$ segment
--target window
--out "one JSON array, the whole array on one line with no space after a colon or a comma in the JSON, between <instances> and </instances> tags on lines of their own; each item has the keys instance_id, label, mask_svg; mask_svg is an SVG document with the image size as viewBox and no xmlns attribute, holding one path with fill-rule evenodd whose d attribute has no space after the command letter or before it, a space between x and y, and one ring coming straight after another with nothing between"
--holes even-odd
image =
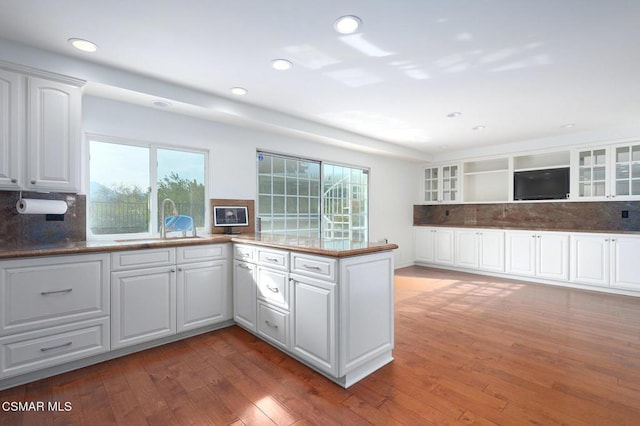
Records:
<instances>
[{"instance_id":1,"label":"window","mask_svg":"<svg viewBox=\"0 0 640 426\"><path fill-rule=\"evenodd\" d=\"M322 235L326 238L364 240L368 239L368 170L364 169L266 153L257 152L258 191L257 208L261 232L283 234L294 233L298 236L318 237Z\"/></svg>"},{"instance_id":2,"label":"window","mask_svg":"<svg viewBox=\"0 0 640 426\"><path fill-rule=\"evenodd\" d=\"M158 233L162 214L161 209L162 201L167 198L174 201L178 214L191 217L196 228L204 228L206 215L206 175L207 153L203 151L187 150L109 140L103 138L89 137L89 187L87 223L89 237L99 238L116 237L122 238L154 235ZM173 215L172 209L167 207L166 216ZM188 221L174 221L181 224L192 223Z\"/></svg>"}]
</instances>

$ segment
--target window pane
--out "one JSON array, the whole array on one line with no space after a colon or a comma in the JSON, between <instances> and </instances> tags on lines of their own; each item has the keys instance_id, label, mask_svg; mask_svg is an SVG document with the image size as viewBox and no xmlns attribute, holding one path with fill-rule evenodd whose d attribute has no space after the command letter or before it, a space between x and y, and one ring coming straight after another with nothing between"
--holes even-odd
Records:
<instances>
[{"instance_id":1,"label":"window pane","mask_svg":"<svg viewBox=\"0 0 640 426\"><path fill-rule=\"evenodd\" d=\"M90 155L90 166L89 213L88 217L90 233L98 235L103 234L121 234L149 232L150 217L149 208L150 183L149 178L149 149L145 147L90 141L89 145Z\"/></svg>"},{"instance_id":2,"label":"window pane","mask_svg":"<svg viewBox=\"0 0 640 426\"><path fill-rule=\"evenodd\" d=\"M160 223L162 200L169 199L173 201L179 215L191 217L196 227L203 227L205 218L205 157L204 153L191 152L165 149L157 149L158 201L158 215ZM191 225L188 219L175 221L169 230L184 231L191 231ZM165 216L173 216L174 213L167 202Z\"/></svg>"},{"instance_id":3,"label":"window pane","mask_svg":"<svg viewBox=\"0 0 640 426\"><path fill-rule=\"evenodd\" d=\"M323 178L324 208L322 227L324 238L360 240L368 234L368 211L368 174L366 170L343 166L324 164L323 169L324 174Z\"/></svg>"}]
</instances>

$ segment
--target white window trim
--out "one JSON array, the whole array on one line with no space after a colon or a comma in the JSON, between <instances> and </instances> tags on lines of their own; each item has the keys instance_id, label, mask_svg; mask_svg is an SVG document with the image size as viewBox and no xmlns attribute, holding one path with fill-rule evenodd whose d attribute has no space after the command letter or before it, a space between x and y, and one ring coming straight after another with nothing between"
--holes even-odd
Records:
<instances>
[{"instance_id":1,"label":"white window trim","mask_svg":"<svg viewBox=\"0 0 640 426\"><path fill-rule=\"evenodd\" d=\"M89 168L90 162L90 141L150 148L150 184L151 189L150 200L150 230L158 229L158 224L156 206L158 205L157 196L157 149L165 149L204 154L204 170L205 196L204 226L196 230L197 234L209 233L211 228L209 195L210 191L209 166L209 150L202 148L193 148L176 145L165 144L93 133L85 133L81 153L82 162L81 166L82 180L81 190L86 196L86 240L97 241L130 240L150 238L158 238L160 233L152 231L141 233L119 234L103 234L95 235L91 233L88 210L90 205L90 172ZM151 167L155 163L156 167Z\"/></svg>"}]
</instances>

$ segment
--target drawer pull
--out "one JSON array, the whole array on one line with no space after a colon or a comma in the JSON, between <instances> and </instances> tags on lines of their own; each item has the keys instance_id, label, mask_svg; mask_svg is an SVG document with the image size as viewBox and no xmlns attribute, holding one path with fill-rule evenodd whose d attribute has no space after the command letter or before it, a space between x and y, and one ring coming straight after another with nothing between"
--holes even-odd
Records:
<instances>
[{"instance_id":1,"label":"drawer pull","mask_svg":"<svg viewBox=\"0 0 640 426\"><path fill-rule=\"evenodd\" d=\"M264 258L268 261L273 262L278 262L278 259L277 258L269 257Z\"/></svg>"},{"instance_id":2,"label":"drawer pull","mask_svg":"<svg viewBox=\"0 0 640 426\"><path fill-rule=\"evenodd\" d=\"M279 293L279 289L277 287L275 288L268 285L265 286L272 292L275 293Z\"/></svg>"},{"instance_id":3,"label":"drawer pull","mask_svg":"<svg viewBox=\"0 0 640 426\"><path fill-rule=\"evenodd\" d=\"M59 294L64 293L68 293L72 292L72 288L68 288L70 289L59 290L51 291L47 291L41 292L41 295L45 296L48 295Z\"/></svg>"},{"instance_id":4,"label":"drawer pull","mask_svg":"<svg viewBox=\"0 0 640 426\"><path fill-rule=\"evenodd\" d=\"M240 267L242 269L251 270L251 268L247 265L243 264L239 264L238 267Z\"/></svg>"},{"instance_id":5,"label":"drawer pull","mask_svg":"<svg viewBox=\"0 0 640 426\"><path fill-rule=\"evenodd\" d=\"M265 324L267 324L267 326L277 329L278 329L278 325L276 324L272 324L268 321L270 320L265 320Z\"/></svg>"},{"instance_id":6,"label":"drawer pull","mask_svg":"<svg viewBox=\"0 0 640 426\"><path fill-rule=\"evenodd\" d=\"M314 270L320 271L321 269L320 267L311 265L303 264L302 266L305 268L309 269Z\"/></svg>"},{"instance_id":7,"label":"drawer pull","mask_svg":"<svg viewBox=\"0 0 640 426\"><path fill-rule=\"evenodd\" d=\"M246 257L244 258L249 257L250 257L250 253L241 253L241 257Z\"/></svg>"},{"instance_id":8,"label":"drawer pull","mask_svg":"<svg viewBox=\"0 0 640 426\"><path fill-rule=\"evenodd\" d=\"M72 344L72 342L68 342L63 344L51 347L47 347L39 349L43 352L45 352L57 349L59 349L73 345Z\"/></svg>"}]
</instances>

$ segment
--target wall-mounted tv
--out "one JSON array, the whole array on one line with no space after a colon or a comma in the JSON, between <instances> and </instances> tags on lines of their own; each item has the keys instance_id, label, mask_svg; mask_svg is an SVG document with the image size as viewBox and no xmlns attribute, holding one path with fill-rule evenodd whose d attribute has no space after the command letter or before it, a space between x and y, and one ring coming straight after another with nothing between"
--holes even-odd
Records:
<instances>
[{"instance_id":1,"label":"wall-mounted tv","mask_svg":"<svg viewBox=\"0 0 640 426\"><path fill-rule=\"evenodd\" d=\"M568 198L570 190L570 169L568 168L559 168L514 172L514 200L540 200L563 199Z\"/></svg>"},{"instance_id":2,"label":"wall-mounted tv","mask_svg":"<svg viewBox=\"0 0 640 426\"><path fill-rule=\"evenodd\" d=\"M213 206L213 212L214 226L219 227L226 227L226 234L239 233L231 231L233 227L249 226L248 219L248 208L245 206Z\"/></svg>"}]
</instances>

